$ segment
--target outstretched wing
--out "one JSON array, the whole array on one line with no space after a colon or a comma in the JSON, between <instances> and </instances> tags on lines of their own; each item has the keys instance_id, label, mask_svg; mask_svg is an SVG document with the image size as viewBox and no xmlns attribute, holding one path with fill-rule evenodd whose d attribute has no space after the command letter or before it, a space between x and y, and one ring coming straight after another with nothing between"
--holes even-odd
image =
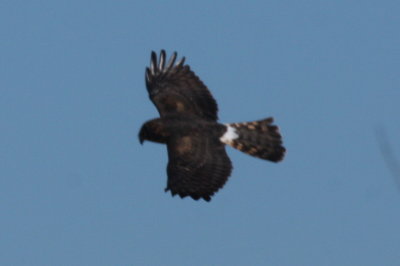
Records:
<instances>
[{"instance_id":1,"label":"outstretched wing","mask_svg":"<svg viewBox=\"0 0 400 266\"><path fill-rule=\"evenodd\" d=\"M157 108L161 117L176 112L189 113L205 119L209 119L215 121L218 119L217 112L218 111L217 104L210 92L200 79L198 78L188 65L184 65L184 56L178 63L174 64L177 55L175 51L166 65L166 55L163 49L160 54L159 60L157 60L157 56L155 52L151 52L151 60L150 67L146 69L146 84L150 98Z\"/></svg>"},{"instance_id":2,"label":"outstretched wing","mask_svg":"<svg viewBox=\"0 0 400 266\"><path fill-rule=\"evenodd\" d=\"M199 134L192 136L179 136L170 139L167 144L169 159L167 170L168 178L167 186L165 191L171 191L172 195L178 194L181 198L189 196L196 200L202 198L207 201L211 201L211 196L221 188L226 182L231 172L232 168L231 162L226 153L224 145L216 138Z\"/></svg>"}]
</instances>

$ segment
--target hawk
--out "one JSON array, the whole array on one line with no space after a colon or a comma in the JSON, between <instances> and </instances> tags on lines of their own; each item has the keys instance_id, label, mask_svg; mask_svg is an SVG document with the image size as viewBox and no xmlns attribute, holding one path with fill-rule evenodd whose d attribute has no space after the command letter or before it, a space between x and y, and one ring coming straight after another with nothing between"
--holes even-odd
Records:
<instances>
[{"instance_id":1,"label":"hawk","mask_svg":"<svg viewBox=\"0 0 400 266\"><path fill-rule=\"evenodd\" d=\"M139 140L141 144L146 140L167 145L168 157L167 173L168 179L165 191L170 191L172 196L178 195L182 198L189 196L195 200L202 199L209 201L216 192L223 187L232 171L232 164L225 150L225 144L252 156L275 162L282 161L286 150L282 145L282 139L278 127L273 124L273 117L251 122L222 124L218 122L218 108L215 100L207 88L185 62L184 57L176 63L177 53L173 53L167 63L165 50L161 50L159 59L154 51L151 54L150 66L145 70L145 80L150 99L155 105L161 117L143 123L139 133Z\"/></svg>"}]
</instances>

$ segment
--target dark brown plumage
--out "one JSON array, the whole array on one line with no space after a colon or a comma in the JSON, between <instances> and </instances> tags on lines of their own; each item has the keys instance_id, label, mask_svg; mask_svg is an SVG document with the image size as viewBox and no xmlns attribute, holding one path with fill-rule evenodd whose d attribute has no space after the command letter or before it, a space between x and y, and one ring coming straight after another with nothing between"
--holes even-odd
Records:
<instances>
[{"instance_id":1,"label":"dark brown plumage","mask_svg":"<svg viewBox=\"0 0 400 266\"><path fill-rule=\"evenodd\" d=\"M162 50L158 61L156 54L152 51L150 67L146 69L146 85L150 98L160 112L160 117L146 122L142 127L139 133L139 139L142 144L144 140L167 144L169 161L167 168L168 182L165 190L183 197L189 196L196 200L202 198L207 201L225 184L231 173L232 167L230 160L225 151L225 143L250 155L263 159L277 162L283 159L285 153L278 127L273 124L272 118L252 122L242 123L221 124L217 122L217 104L208 89L194 73L188 65L184 65L184 58L175 64L177 54L174 52L167 64L165 50Z\"/></svg>"}]
</instances>

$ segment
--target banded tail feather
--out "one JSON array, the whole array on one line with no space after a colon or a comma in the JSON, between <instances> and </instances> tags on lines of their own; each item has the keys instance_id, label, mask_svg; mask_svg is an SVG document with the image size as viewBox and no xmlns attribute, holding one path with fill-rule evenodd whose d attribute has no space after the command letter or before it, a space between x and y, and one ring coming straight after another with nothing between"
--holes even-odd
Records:
<instances>
[{"instance_id":1,"label":"banded tail feather","mask_svg":"<svg viewBox=\"0 0 400 266\"><path fill-rule=\"evenodd\" d=\"M274 162L278 162L282 160L285 154L286 149L282 145L282 140L281 135L277 126L273 124L273 118L271 117L265 119L256 121L239 123L234 123L226 124L227 129L223 136L219 139L224 143L252 156L267 160Z\"/></svg>"}]
</instances>

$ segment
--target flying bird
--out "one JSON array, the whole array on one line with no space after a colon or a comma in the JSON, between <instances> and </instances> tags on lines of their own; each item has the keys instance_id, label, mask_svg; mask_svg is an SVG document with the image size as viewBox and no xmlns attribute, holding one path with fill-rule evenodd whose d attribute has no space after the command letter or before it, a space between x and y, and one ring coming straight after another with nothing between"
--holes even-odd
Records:
<instances>
[{"instance_id":1,"label":"flying bird","mask_svg":"<svg viewBox=\"0 0 400 266\"><path fill-rule=\"evenodd\" d=\"M215 100L208 89L185 62L185 57L176 62L177 55L175 51L166 63L166 52L162 49L158 59L154 50L151 54L150 66L146 68L145 75L146 86L151 100L161 116L143 123L139 133L139 140L141 144L146 140L167 145L168 157L167 173L168 179L165 191L170 191L173 196L178 195L182 198L189 196L195 200L202 199L209 201L216 192L223 187L232 171L232 165L224 146L228 145L252 156L278 163L282 160L286 151L282 144L282 139L278 127L274 125L272 117L252 122L222 124L218 122L218 108Z\"/></svg>"}]
</instances>

